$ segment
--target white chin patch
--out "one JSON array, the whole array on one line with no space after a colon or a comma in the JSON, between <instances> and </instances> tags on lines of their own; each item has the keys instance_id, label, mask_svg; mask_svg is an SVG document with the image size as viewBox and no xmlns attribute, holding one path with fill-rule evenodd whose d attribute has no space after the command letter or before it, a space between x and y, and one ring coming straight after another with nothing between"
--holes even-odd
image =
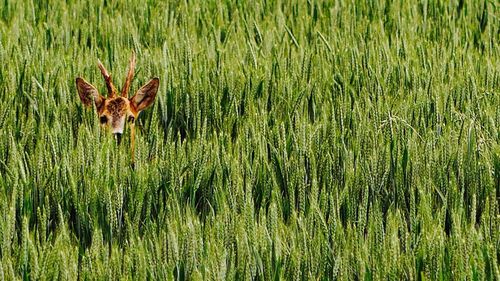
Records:
<instances>
[{"instance_id":1,"label":"white chin patch","mask_svg":"<svg viewBox=\"0 0 500 281\"><path fill-rule=\"evenodd\" d=\"M114 134L122 134L123 133L123 129L113 129L112 132Z\"/></svg>"},{"instance_id":2,"label":"white chin patch","mask_svg":"<svg viewBox=\"0 0 500 281\"><path fill-rule=\"evenodd\" d=\"M113 134L121 134L123 133L124 121L125 118L122 118L116 122L113 122L113 126L112 126L111 130Z\"/></svg>"}]
</instances>

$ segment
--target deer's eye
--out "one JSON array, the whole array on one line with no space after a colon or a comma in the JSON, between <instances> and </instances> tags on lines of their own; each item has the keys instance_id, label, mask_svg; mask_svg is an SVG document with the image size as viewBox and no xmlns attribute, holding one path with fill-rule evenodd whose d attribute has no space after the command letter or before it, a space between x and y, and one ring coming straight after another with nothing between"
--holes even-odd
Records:
<instances>
[{"instance_id":1,"label":"deer's eye","mask_svg":"<svg viewBox=\"0 0 500 281\"><path fill-rule=\"evenodd\" d=\"M128 122L131 123L135 121L135 118L133 116L129 116L128 118Z\"/></svg>"},{"instance_id":2,"label":"deer's eye","mask_svg":"<svg viewBox=\"0 0 500 281\"><path fill-rule=\"evenodd\" d=\"M106 124L107 122L107 117L105 116L101 116L100 119L100 123L102 124Z\"/></svg>"}]
</instances>

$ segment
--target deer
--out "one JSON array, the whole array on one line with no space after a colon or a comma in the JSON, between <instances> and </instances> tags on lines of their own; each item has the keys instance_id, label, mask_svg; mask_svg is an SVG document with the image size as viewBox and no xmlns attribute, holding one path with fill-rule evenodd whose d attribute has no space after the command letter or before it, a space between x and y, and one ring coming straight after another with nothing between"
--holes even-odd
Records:
<instances>
[{"instance_id":1,"label":"deer","mask_svg":"<svg viewBox=\"0 0 500 281\"><path fill-rule=\"evenodd\" d=\"M98 67L105 81L107 90L107 97L102 96L99 92L96 87L91 84L81 77L76 77L76 85L80 99L84 106L89 107L94 103L95 105L100 124L104 127L108 128L115 137L118 144L120 145L126 122L130 126L131 148L131 159L132 167L134 167L134 149L135 127L135 122L140 112L147 108L154 102L159 86L159 77L153 78L137 90L133 96L129 98L129 90L133 79L136 60L135 53L132 53L130 60L128 73L120 94L112 82L111 74L106 69L98 58Z\"/></svg>"}]
</instances>

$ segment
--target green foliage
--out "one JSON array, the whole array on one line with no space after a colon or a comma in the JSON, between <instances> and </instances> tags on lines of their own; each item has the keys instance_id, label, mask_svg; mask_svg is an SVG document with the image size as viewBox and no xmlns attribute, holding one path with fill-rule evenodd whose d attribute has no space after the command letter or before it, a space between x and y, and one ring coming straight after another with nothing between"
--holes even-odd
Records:
<instances>
[{"instance_id":1,"label":"green foliage","mask_svg":"<svg viewBox=\"0 0 500 281\"><path fill-rule=\"evenodd\" d=\"M500 280L500 6L494 1L360 1L106 1L3 1L0 5L0 239L0 279L145 279L370 280ZM98 57L109 68L117 85L122 85L131 51L137 52L137 70L132 90L157 75L161 85L155 104L140 115L136 138L135 169L131 169L128 142L118 146L99 124L94 111L83 107L78 98L74 80L80 75L106 92L96 64Z\"/></svg>"}]
</instances>

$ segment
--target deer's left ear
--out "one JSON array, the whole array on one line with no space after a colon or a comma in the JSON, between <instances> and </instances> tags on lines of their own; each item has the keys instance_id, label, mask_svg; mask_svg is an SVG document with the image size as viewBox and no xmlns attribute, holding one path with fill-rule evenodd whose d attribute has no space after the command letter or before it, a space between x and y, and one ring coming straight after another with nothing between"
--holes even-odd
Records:
<instances>
[{"instance_id":1,"label":"deer's left ear","mask_svg":"<svg viewBox=\"0 0 500 281\"><path fill-rule=\"evenodd\" d=\"M93 99L95 103L97 108L100 108L103 103L105 99L105 98L100 95L95 87L83 79L79 77L77 78L76 79L76 84L79 96L82 102L85 106L91 106L92 101Z\"/></svg>"},{"instance_id":2,"label":"deer's left ear","mask_svg":"<svg viewBox=\"0 0 500 281\"><path fill-rule=\"evenodd\" d=\"M154 78L150 80L150 81L140 88L132 98L130 98L131 103L133 104L138 112L142 111L144 109L150 105L151 105L155 98L159 87L159 78Z\"/></svg>"}]
</instances>

